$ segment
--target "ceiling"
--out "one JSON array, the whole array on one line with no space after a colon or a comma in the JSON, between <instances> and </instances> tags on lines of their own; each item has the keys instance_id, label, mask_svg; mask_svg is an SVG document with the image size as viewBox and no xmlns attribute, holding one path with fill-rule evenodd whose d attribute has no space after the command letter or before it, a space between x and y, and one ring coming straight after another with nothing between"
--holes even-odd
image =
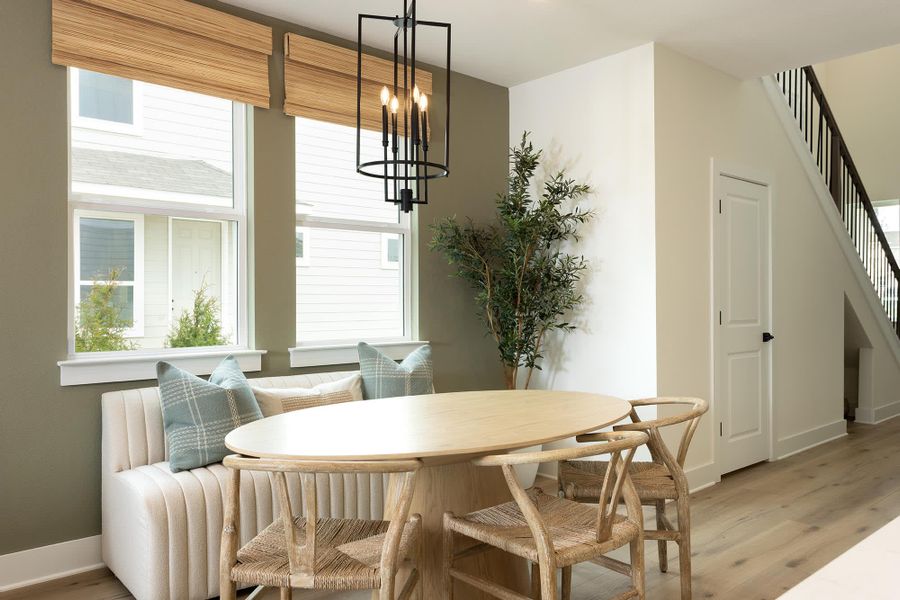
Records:
<instances>
[{"instance_id":1,"label":"ceiling","mask_svg":"<svg viewBox=\"0 0 900 600\"><path fill-rule=\"evenodd\" d=\"M774 72L786 67L814 63L900 43L900 3L896 0L418 0L419 18L452 22L454 70L508 87L652 41L656 41L737 77L746 78ZM403 0L224 0L232 4L355 41L358 12L392 15L402 11ZM419 56L430 62L441 63L441 44L437 39L428 39L419 45ZM387 49L379 40L366 38L363 43Z\"/></svg>"}]
</instances>

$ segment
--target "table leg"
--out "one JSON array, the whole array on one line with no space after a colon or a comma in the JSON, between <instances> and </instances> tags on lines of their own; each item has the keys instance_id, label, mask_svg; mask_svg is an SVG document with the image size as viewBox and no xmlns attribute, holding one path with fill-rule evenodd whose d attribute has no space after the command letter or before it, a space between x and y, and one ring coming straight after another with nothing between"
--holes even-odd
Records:
<instances>
[{"instance_id":1,"label":"table leg","mask_svg":"<svg viewBox=\"0 0 900 600\"><path fill-rule=\"evenodd\" d=\"M422 514L423 540L423 564L421 568L424 598L438 600L444 597L441 580L441 568L443 548L442 531L443 513L449 511L459 515L511 500L511 496L499 467L476 467L467 461L462 463L426 466L419 471L410 513ZM484 577L517 591L527 594L529 587L526 561L499 551L490 551L483 554L461 560L457 566L465 571ZM457 581L454 593L454 600L487 599L491 597Z\"/></svg>"}]
</instances>

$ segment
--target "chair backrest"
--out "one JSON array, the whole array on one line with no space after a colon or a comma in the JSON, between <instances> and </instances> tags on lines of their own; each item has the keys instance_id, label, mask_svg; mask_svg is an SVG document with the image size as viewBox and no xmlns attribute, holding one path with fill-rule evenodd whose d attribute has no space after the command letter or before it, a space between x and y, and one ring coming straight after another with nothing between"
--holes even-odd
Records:
<instances>
[{"instance_id":1,"label":"chair backrest","mask_svg":"<svg viewBox=\"0 0 900 600\"><path fill-rule=\"evenodd\" d=\"M708 411L708 404L704 399L684 397L662 397L631 400L632 409L629 415L633 423L614 426L615 431L646 431L650 438L648 446L654 461L666 465L672 471L682 471L691 440L699 424L701 417ZM637 414L637 408L644 406L670 406L679 405L689 406L688 410L678 414L647 421L642 421ZM659 429L679 424L687 422L680 441L677 454L673 456L662 439Z\"/></svg>"},{"instance_id":2,"label":"chair backrest","mask_svg":"<svg viewBox=\"0 0 900 600\"><path fill-rule=\"evenodd\" d=\"M316 572L316 544L317 520L313 518L306 519L303 545L298 542L299 533L291 509L286 473L293 472L301 475L304 515L317 515L316 475L327 473L366 473L391 474L392 478L384 505L391 508L390 523L382 544L380 564L383 577L391 577L396 572L402 535L407 521L414 489L415 476L422 463L416 459L389 461L306 461L279 459L253 458L231 455L224 459L223 464L233 470L267 471L274 473L279 501L291 574L302 581L313 583Z\"/></svg>"},{"instance_id":3,"label":"chair backrest","mask_svg":"<svg viewBox=\"0 0 900 600\"><path fill-rule=\"evenodd\" d=\"M485 456L472 461L479 466L500 466L510 490L524 516L537 542L538 551L543 564L553 564L552 551L553 545L546 526L537 509L519 482L513 469L513 465L563 461L609 454L611 459L605 474L598 505L598 517L596 523L596 535L599 542L607 540L611 535L617 507L622 498L623 486L630 485L630 479L622 475L627 473L636 448L648 441L648 434L638 431L615 431L593 434L592 441L599 443L543 451ZM639 520L641 508L636 495L627 495L626 504L630 518Z\"/></svg>"}]
</instances>

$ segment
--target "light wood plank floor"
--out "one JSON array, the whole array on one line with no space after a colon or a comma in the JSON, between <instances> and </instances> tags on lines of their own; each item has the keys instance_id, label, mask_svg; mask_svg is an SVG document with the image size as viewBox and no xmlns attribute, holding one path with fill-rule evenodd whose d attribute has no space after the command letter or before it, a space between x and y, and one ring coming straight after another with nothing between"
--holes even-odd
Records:
<instances>
[{"instance_id":1,"label":"light wood plank floor","mask_svg":"<svg viewBox=\"0 0 900 600\"><path fill-rule=\"evenodd\" d=\"M761 600L775 598L900 514L900 417L877 426L850 424L848 436L775 463L763 463L726 476L721 483L692 495L695 599ZM14 593L0 594L0 599L85 600L108 600L131 597L108 571L98 571ZM601 600L626 589L626 578L588 563L574 568L573 600ZM679 597L677 549L670 544L669 573L659 573L655 543L646 544L648 599L675 599ZM368 594L340 598L367 598ZM295 593L298 600L309 596Z\"/></svg>"}]
</instances>

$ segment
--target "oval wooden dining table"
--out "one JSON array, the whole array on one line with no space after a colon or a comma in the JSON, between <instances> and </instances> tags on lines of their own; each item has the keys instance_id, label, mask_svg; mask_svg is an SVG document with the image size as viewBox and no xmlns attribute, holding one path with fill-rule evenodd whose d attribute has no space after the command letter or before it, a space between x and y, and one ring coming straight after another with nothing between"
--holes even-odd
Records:
<instances>
[{"instance_id":1,"label":"oval wooden dining table","mask_svg":"<svg viewBox=\"0 0 900 600\"><path fill-rule=\"evenodd\" d=\"M476 467L469 462L472 458L560 440L615 424L628 415L631 406L624 400L608 396L580 392L504 390L445 393L336 404L276 415L240 427L227 435L225 445L234 452L249 457L314 460L382 460L418 458L425 464L418 474L411 512L422 514L424 554L420 568L425 599L443 598L440 576L442 514L447 511L463 514L512 499L499 468ZM526 565L518 559L498 552L472 557L462 564L465 569L526 593L528 586ZM456 582L455 600L483 597L478 591Z\"/></svg>"}]
</instances>

